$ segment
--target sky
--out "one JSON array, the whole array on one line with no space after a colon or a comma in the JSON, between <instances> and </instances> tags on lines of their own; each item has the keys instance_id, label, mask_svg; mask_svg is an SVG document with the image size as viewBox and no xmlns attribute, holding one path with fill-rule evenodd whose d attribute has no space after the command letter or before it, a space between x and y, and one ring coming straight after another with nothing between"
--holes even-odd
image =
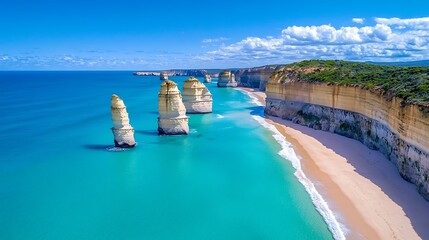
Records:
<instances>
[{"instance_id":1,"label":"sky","mask_svg":"<svg viewBox=\"0 0 429 240\"><path fill-rule=\"evenodd\" d=\"M188 68L222 68L251 67L272 64L283 64L308 59L334 59L358 61L409 61L429 59L429 0L389 1L371 0L349 1L342 0L310 1L288 1L284 0L256 1L212 1L144 1L124 0L120 1L80 0L67 1L63 0L0 0L0 70L155 70Z\"/></svg>"}]
</instances>

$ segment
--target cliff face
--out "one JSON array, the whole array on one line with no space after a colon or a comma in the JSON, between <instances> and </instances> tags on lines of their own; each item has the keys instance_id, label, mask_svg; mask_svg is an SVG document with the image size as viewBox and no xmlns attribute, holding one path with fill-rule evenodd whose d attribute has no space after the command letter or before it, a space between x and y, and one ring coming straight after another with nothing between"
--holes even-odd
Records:
<instances>
[{"instance_id":1,"label":"cliff face","mask_svg":"<svg viewBox=\"0 0 429 240\"><path fill-rule=\"evenodd\" d=\"M262 66L264 67L259 67L244 69L239 69L235 71L234 72L238 86L243 87L257 88L263 91L270 77L274 72L276 70L277 66Z\"/></svg>"},{"instance_id":2,"label":"cliff face","mask_svg":"<svg viewBox=\"0 0 429 240\"><path fill-rule=\"evenodd\" d=\"M300 82L299 80L291 78L284 74L274 74L267 84L266 91L267 95L265 113L271 115L294 121L294 122L314 128L336 133L357 139L372 149L378 150L387 156L397 167L402 177L415 184L422 195L429 201L429 110L425 107L412 104L404 104L402 99L384 94L380 91L356 86L337 85L333 84Z\"/></svg>"}]
</instances>

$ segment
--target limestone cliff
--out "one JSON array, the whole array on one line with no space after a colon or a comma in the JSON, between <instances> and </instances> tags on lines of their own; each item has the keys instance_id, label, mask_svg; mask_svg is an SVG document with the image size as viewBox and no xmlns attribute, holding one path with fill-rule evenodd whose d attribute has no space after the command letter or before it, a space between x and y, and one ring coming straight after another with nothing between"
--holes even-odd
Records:
<instances>
[{"instance_id":1,"label":"limestone cliff","mask_svg":"<svg viewBox=\"0 0 429 240\"><path fill-rule=\"evenodd\" d=\"M235 71L234 72L235 77L237 82L238 82L238 86L243 87L257 88L263 91L265 90L265 87L270 77L278 67L277 65L273 65L269 66L266 66L243 69L239 69Z\"/></svg>"},{"instance_id":2,"label":"limestone cliff","mask_svg":"<svg viewBox=\"0 0 429 240\"><path fill-rule=\"evenodd\" d=\"M225 70L221 72L218 77L218 81L217 86L220 87L237 87L237 83L235 80L235 75L229 70Z\"/></svg>"},{"instance_id":3,"label":"limestone cliff","mask_svg":"<svg viewBox=\"0 0 429 240\"><path fill-rule=\"evenodd\" d=\"M124 104L123 100L118 97L117 95L113 94L111 98L111 107L112 119L113 125L112 130L114 137L114 143L116 147L126 148L130 148L135 147L136 143L134 139L134 128L130 125L129 120L128 114L126 110L126 106Z\"/></svg>"},{"instance_id":4,"label":"limestone cliff","mask_svg":"<svg viewBox=\"0 0 429 240\"><path fill-rule=\"evenodd\" d=\"M158 108L159 112L158 125L158 131L160 135L183 135L189 133L188 118L186 115L186 109L182 101L181 95L176 83L170 80L165 80L161 85L160 91L158 95Z\"/></svg>"},{"instance_id":5,"label":"limestone cliff","mask_svg":"<svg viewBox=\"0 0 429 240\"><path fill-rule=\"evenodd\" d=\"M163 81L168 80L168 73L166 72L161 72L160 75L160 80Z\"/></svg>"},{"instance_id":6,"label":"limestone cliff","mask_svg":"<svg viewBox=\"0 0 429 240\"><path fill-rule=\"evenodd\" d=\"M272 75L267 85L266 90L267 95L265 113L269 115L277 116L316 129L333 132L359 140L370 148L378 150L388 157L397 167L402 177L415 184L422 195L429 201L429 107L413 104L405 104L404 99L388 94L380 89L365 87L354 85L310 82L300 79L301 74L296 74L295 70L284 69ZM307 69L304 71L323 71L323 69Z\"/></svg>"},{"instance_id":7,"label":"limestone cliff","mask_svg":"<svg viewBox=\"0 0 429 240\"><path fill-rule=\"evenodd\" d=\"M193 77L189 77L184 83L183 88L183 101L186 108L186 113L208 113L212 112L212 95L205 85L197 79Z\"/></svg>"},{"instance_id":8,"label":"limestone cliff","mask_svg":"<svg viewBox=\"0 0 429 240\"><path fill-rule=\"evenodd\" d=\"M204 77L204 83L211 83L211 76L208 74L207 73Z\"/></svg>"}]
</instances>

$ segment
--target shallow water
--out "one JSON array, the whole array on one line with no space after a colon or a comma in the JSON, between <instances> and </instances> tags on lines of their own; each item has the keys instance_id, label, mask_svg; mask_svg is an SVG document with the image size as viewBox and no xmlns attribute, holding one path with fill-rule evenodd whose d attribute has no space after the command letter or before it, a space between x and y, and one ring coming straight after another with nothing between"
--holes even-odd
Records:
<instances>
[{"instance_id":1,"label":"shallow water","mask_svg":"<svg viewBox=\"0 0 429 240\"><path fill-rule=\"evenodd\" d=\"M190 115L189 123L191 131L190 136L157 136L157 94L160 82L157 77L137 77L128 72L0 72L0 149L2 153L0 163L0 239L332 239L326 224L313 205L309 196L294 175L295 170L290 163L277 154L281 149L270 132L259 124L252 116L260 114L261 107L254 104L247 95L233 89L217 88L215 83L207 84L214 97L213 114ZM111 130L110 97L113 92L125 100L138 145L135 149L124 151L114 151ZM172 77L180 85L186 77Z\"/></svg>"}]
</instances>

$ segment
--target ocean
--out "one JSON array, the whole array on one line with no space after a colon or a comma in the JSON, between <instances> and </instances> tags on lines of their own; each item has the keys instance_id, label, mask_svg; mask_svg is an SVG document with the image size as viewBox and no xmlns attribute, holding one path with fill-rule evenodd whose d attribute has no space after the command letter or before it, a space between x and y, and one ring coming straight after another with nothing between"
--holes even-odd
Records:
<instances>
[{"instance_id":1,"label":"ocean","mask_svg":"<svg viewBox=\"0 0 429 240\"><path fill-rule=\"evenodd\" d=\"M217 88L215 82L206 84L213 95L213 114L189 115L190 134L186 136L157 136L157 96L161 82L158 77L137 77L126 71L23 72L0 72L0 239L176 239L224 239L333 239L332 227L314 197L296 175L296 167L274 133L261 119L263 108L245 93L231 88ZM115 92L125 101L138 145L133 150L114 151L109 97ZM169 77L181 86L186 77Z\"/></svg>"}]
</instances>

